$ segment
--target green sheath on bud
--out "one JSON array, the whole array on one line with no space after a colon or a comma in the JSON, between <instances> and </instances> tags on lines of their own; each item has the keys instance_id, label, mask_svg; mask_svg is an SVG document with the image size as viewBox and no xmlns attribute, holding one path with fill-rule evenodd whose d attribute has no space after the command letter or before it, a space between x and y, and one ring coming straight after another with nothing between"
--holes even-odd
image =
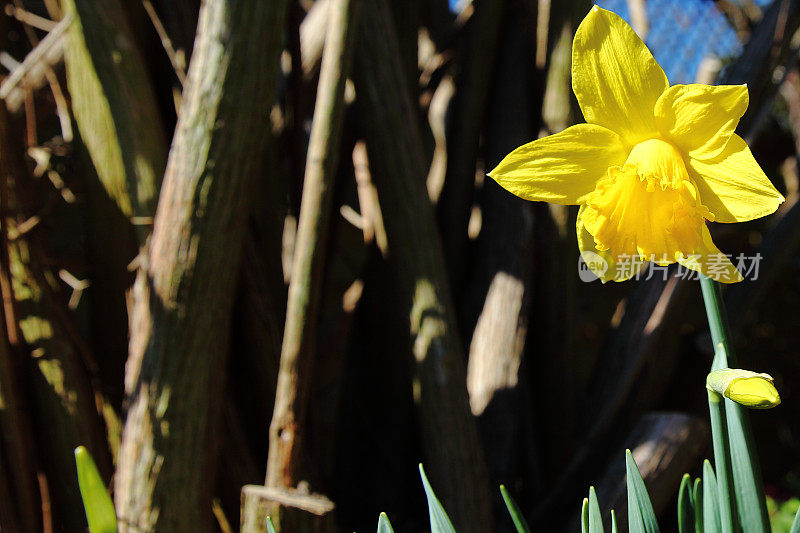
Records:
<instances>
[{"instance_id":1,"label":"green sheath on bud","mask_svg":"<svg viewBox=\"0 0 800 533\"><path fill-rule=\"evenodd\" d=\"M780 396L773 384L773 378L767 374L761 374L746 370L725 368L708 373L706 385L707 389L715 392L735 402L748 407L758 409L767 409L772 408L780 404Z\"/></svg>"}]
</instances>

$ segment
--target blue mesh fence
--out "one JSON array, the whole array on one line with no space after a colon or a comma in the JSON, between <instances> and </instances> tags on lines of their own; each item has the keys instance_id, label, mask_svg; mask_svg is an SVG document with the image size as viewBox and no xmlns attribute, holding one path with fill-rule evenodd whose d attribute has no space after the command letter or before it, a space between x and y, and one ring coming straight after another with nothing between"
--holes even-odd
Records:
<instances>
[{"instance_id":1,"label":"blue mesh fence","mask_svg":"<svg viewBox=\"0 0 800 533\"><path fill-rule=\"evenodd\" d=\"M735 33L712 0L646 0L646 7L650 28L646 41L658 62L662 65L671 83L690 83L695 81L698 69L704 57L715 56L723 60L738 55L741 51L741 45L738 41ZM627 0L597 0L597 5L615 12L630 22ZM769 0L757 0L757 4L762 6L769 4Z\"/></svg>"}]
</instances>

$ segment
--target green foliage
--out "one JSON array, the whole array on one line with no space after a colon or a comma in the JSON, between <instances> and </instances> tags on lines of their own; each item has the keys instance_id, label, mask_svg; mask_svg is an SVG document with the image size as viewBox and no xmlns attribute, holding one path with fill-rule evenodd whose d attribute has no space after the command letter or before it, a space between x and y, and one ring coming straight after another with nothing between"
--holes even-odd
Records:
<instances>
[{"instance_id":1,"label":"green foliage","mask_svg":"<svg viewBox=\"0 0 800 533\"><path fill-rule=\"evenodd\" d=\"M588 529L589 533L604 533L603 523L596 492L593 486L589 490L589 518Z\"/></svg>"},{"instance_id":2,"label":"green foliage","mask_svg":"<svg viewBox=\"0 0 800 533\"><path fill-rule=\"evenodd\" d=\"M725 400L725 407L736 500L736 507L743 530L754 533L759 532L768 533L769 529L765 499L760 470L746 408L729 400Z\"/></svg>"},{"instance_id":3,"label":"green foliage","mask_svg":"<svg viewBox=\"0 0 800 533\"><path fill-rule=\"evenodd\" d=\"M377 533L394 533L393 529L387 515L384 513L380 513L377 529Z\"/></svg>"},{"instance_id":4,"label":"green foliage","mask_svg":"<svg viewBox=\"0 0 800 533\"><path fill-rule=\"evenodd\" d=\"M695 478L694 484L692 492L695 505L695 518L694 516L695 524L695 533L703 533L703 493L702 480L699 478Z\"/></svg>"},{"instance_id":5,"label":"green foliage","mask_svg":"<svg viewBox=\"0 0 800 533\"><path fill-rule=\"evenodd\" d=\"M78 446L74 451L79 485L90 533L116 533L118 529L114 506L90 453L82 446Z\"/></svg>"},{"instance_id":6,"label":"green foliage","mask_svg":"<svg viewBox=\"0 0 800 533\"><path fill-rule=\"evenodd\" d=\"M611 532L614 533L618 533L618 529L615 511L612 508L611 513Z\"/></svg>"},{"instance_id":7,"label":"green foliage","mask_svg":"<svg viewBox=\"0 0 800 533\"><path fill-rule=\"evenodd\" d=\"M800 533L800 500L796 498L792 498L786 501L780 502L768 497L767 500L767 507L770 518L771 529L773 533Z\"/></svg>"},{"instance_id":8,"label":"green foliage","mask_svg":"<svg viewBox=\"0 0 800 533\"><path fill-rule=\"evenodd\" d=\"M626 467L628 510L629 530L632 533L655 533L660 531L651 502L639 470L631 453L630 450L626 450Z\"/></svg>"},{"instance_id":9,"label":"green foliage","mask_svg":"<svg viewBox=\"0 0 800 533\"><path fill-rule=\"evenodd\" d=\"M455 533L455 529L441 503L436 496L427 478L422 464L419 464L419 471L428 502L431 533ZM530 533L530 530L519 508L505 487L501 484L500 491L518 533ZM381 513L378 520L377 533L395 533L386 513ZM268 517L268 531L272 533L273 529L269 529L271 523ZM598 531L602 533L602 525ZM599 507L597 513L599 518Z\"/></svg>"},{"instance_id":10,"label":"green foliage","mask_svg":"<svg viewBox=\"0 0 800 533\"><path fill-rule=\"evenodd\" d=\"M796 498L791 501L795 501L798 508L790 530L790 533L800 533L800 503Z\"/></svg>"},{"instance_id":11,"label":"green foliage","mask_svg":"<svg viewBox=\"0 0 800 533\"><path fill-rule=\"evenodd\" d=\"M267 532L268 533L276 533L276 529L272 521L270 516L267 516L266 520Z\"/></svg>"},{"instance_id":12,"label":"green foliage","mask_svg":"<svg viewBox=\"0 0 800 533\"><path fill-rule=\"evenodd\" d=\"M677 509L679 533L695 533L695 503L692 490L691 476L685 473L680 484L678 500L678 509Z\"/></svg>"},{"instance_id":13,"label":"green foliage","mask_svg":"<svg viewBox=\"0 0 800 533\"><path fill-rule=\"evenodd\" d=\"M455 533L455 530L449 518L433 490L425 474L422 464L419 464L419 470L427 497L431 527L431 533Z\"/></svg>"},{"instance_id":14,"label":"green foliage","mask_svg":"<svg viewBox=\"0 0 800 533\"><path fill-rule=\"evenodd\" d=\"M702 502L703 512L703 529L704 533L722 533L719 514L717 488L717 482L713 468L708 460L705 460L703 466L703 498Z\"/></svg>"},{"instance_id":15,"label":"green foliage","mask_svg":"<svg viewBox=\"0 0 800 533\"><path fill-rule=\"evenodd\" d=\"M770 530L760 469L752 432L746 408L726 398L720 407L724 412L726 427L726 439L714 434L715 449L719 447L722 439L727 440L724 446L729 448L735 500L735 508L741 528L748 533L766 533ZM719 284L705 276L699 276L715 352L711 371L736 366L736 360L730 341L729 327Z\"/></svg>"},{"instance_id":16,"label":"green foliage","mask_svg":"<svg viewBox=\"0 0 800 533\"><path fill-rule=\"evenodd\" d=\"M530 533L530 530L526 522L522 513L513 499L508 492L504 485L500 485L500 491L507 508L518 533Z\"/></svg>"},{"instance_id":17,"label":"green foliage","mask_svg":"<svg viewBox=\"0 0 800 533\"><path fill-rule=\"evenodd\" d=\"M581 533L588 533L589 527L589 511L588 498L584 498L582 502L581 515Z\"/></svg>"}]
</instances>

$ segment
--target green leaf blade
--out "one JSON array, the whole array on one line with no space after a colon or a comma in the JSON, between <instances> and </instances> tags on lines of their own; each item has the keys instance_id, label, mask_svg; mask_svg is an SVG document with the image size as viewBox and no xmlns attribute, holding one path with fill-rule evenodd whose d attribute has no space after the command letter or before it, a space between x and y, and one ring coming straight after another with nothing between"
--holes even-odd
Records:
<instances>
[{"instance_id":1,"label":"green leaf blade","mask_svg":"<svg viewBox=\"0 0 800 533\"><path fill-rule=\"evenodd\" d=\"M78 481L90 533L117 533L118 529L114 506L90 453L82 446L78 446L74 451Z\"/></svg>"},{"instance_id":2,"label":"green leaf blade","mask_svg":"<svg viewBox=\"0 0 800 533\"><path fill-rule=\"evenodd\" d=\"M596 493L594 488L592 485L589 492L589 533L604 533L602 518Z\"/></svg>"},{"instance_id":3,"label":"green leaf blade","mask_svg":"<svg viewBox=\"0 0 800 533\"><path fill-rule=\"evenodd\" d=\"M530 533L530 530L526 521L522 513L516 503L511 496L504 485L500 485L501 494L514 524L516 529L517 533Z\"/></svg>"},{"instance_id":4,"label":"green leaf blade","mask_svg":"<svg viewBox=\"0 0 800 533\"><path fill-rule=\"evenodd\" d=\"M703 489L702 499L703 515L703 529L704 533L722 533L719 514L716 478L712 467L709 461L705 459L703 467L703 479L702 483Z\"/></svg>"},{"instance_id":5,"label":"green leaf blade","mask_svg":"<svg viewBox=\"0 0 800 533\"><path fill-rule=\"evenodd\" d=\"M693 498L691 478L689 474L684 474L680 484L678 500L678 509L677 507L679 533L695 533L695 503Z\"/></svg>"},{"instance_id":6,"label":"green leaf blade","mask_svg":"<svg viewBox=\"0 0 800 533\"><path fill-rule=\"evenodd\" d=\"M736 510L741 528L747 533L768 533L770 529L762 478L753 436L746 409L731 400L725 399L725 414L730 453ZM732 349L731 336L719 283L701 275L700 281L715 353L711 370L718 370L737 366L735 355Z\"/></svg>"},{"instance_id":7,"label":"green leaf blade","mask_svg":"<svg viewBox=\"0 0 800 533\"><path fill-rule=\"evenodd\" d=\"M630 533L657 533L660 531L650 499L640 472L630 451L626 449L626 473L629 529Z\"/></svg>"},{"instance_id":8,"label":"green leaf blade","mask_svg":"<svg viewBox=\"0 0 800 533\"><path fill-rule=\"evenodd\" d=\"M386 513L380 513L377 529L377 533L394 533L393 529Z\"/></svg>"},{"instance_id":9,"label":"green leaf blade","mask_svg":"<svg viewBox=\"0 0 800 533\"><path fill-rule=\"evenodd\" d=\"M695 503L695 515L694 519L695 529L695 533L703 533L703 490L701 478L696 478L694 482L692 493L693 493L693 500Z\"/></svg>"},{"instance_id":10,"label":"green leaf blade","mask_svg":"<svg viewBox=\"0 0 800 533\"><path fill-rule=\"evenodd\" d=\"M584 498L582 502L581 513L581 533L588 533L589 525L589 509L588 498Z\"/></svg>"},{"instance_id":11,"label":"green leaf blade","mask_svg":"<svg viewBox=\"0 0 800 533\"><path fill-rule=\"evenodd\" d=\"M744 407L730 400L725 399L725 409L735 492L736 506L742 529L748 533L770 533L769 520L766 507L766 501L760 467L749 421L749 415Z\"/></svg>"},{"instance_id":12,"label":"green leaf blade","mask_svg":"<svg viewBox=\"0 0 800 533\"><path fill-rule=\"evenodd\" d=\"M425 474L423 465L419 463L419 470L426 494L428 503L431 529L431 533L455 533L455 529L443 507L434 492Z\"/></svg>"}]
</instances>

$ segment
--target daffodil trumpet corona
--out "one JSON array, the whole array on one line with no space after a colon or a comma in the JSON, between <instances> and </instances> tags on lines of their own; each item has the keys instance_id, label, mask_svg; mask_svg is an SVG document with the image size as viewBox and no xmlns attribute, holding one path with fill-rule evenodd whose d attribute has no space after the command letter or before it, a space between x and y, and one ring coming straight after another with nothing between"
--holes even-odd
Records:
<instances>
[{"instance_id":1,"label":"daffodil trumpet corona","mask_svg":"<svg viewBox=\"0 0 800 533\"><path fill-rule=\"evenodd\" d=\"M577 29L572 48L572 86L586 122L521 146L505 157L489 175L510 192L525 199L580 206L576 224L580 253L592 252L603 259L604 269L591 262L586 263L602 281L630 279L648 261L664 265L676 262L718 281L729 283L743 279L731 260L713 244L706 222L732 223L751 220L773 213L784 199L767 178L742 139L734 131L749 102L746 85L711 86L696 84L670 86L663 70L629 25L616 14L594 6ZM624 258L640 258L636 268L618 268Z\"/></svg>"}]
</instances>

